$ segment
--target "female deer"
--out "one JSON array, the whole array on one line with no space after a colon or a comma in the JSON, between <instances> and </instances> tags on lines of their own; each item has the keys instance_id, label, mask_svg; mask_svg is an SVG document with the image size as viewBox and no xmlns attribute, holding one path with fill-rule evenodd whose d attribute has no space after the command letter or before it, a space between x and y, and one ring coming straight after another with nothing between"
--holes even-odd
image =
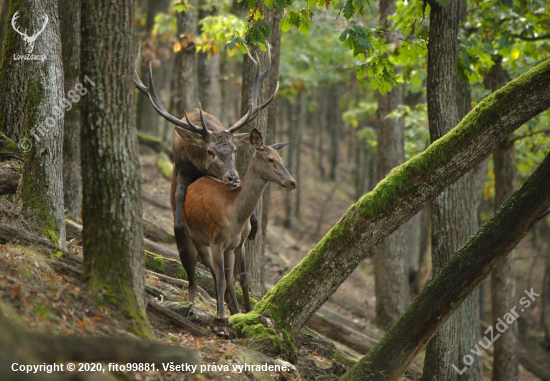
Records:
<instances>
[{"instance_id":1,"label":"female deer","mask_svg":"<svg viewBox=\"0 0 550 381\"><path fill-rule=\"evenodd\" d=\"M295 189L298 185L285 168L282 160L277 151L290 143L280 143L265 147L261 134L256 128L250 134L250 142L255 151L252 157L243 184L237 188L229 186L212 177L203 177L197 180L188 187L183 210L183 219L192 242L203 262L210 269L216 284L218 317L224 317L224 295L227 286L230 310L239 311L235 293L234 265L236 265L240 283L243 290L245 309L249 312L250 306L245 262L244 243L250 231L249 219L255 209L269 180L289 191ZM196 285L190 283L190 301L193 302L196 292ZM194 255L194 265L198 257Z\"/></svg>"}]
</instances>

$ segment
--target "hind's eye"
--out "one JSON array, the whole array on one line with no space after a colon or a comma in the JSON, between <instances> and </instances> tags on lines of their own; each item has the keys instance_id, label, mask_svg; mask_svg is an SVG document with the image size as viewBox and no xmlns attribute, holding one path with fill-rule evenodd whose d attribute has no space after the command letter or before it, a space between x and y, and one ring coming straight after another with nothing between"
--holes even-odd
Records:
<instances>
[{"instance_id":1,"label":"hind's eye","mask_svg":"<svg viewBox=\"0 0 550 381\"><path fill-rule=\"evenodd\" d=\"M274 162L274 159L273 158L269 158L269 162Z\"/></svg>"},{"instance_id":2,"label":"hind's eye","mask_svg":"<svg viewBox=\"0 0 550 381\"><path fill-rule=\"evenodd\" d=\"M207 150L208 155L215 156L214 152L211 150Z\"/></svg>"}]
</instances>

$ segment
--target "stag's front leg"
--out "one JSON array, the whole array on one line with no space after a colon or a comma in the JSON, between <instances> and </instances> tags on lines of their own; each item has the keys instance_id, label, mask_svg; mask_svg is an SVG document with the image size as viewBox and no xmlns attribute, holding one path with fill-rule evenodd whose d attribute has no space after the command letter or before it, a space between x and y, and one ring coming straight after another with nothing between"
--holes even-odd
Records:
<instances>
[{"instance_id":1,"label":"stag's front leg","mask_svg":"<svg viewBox=\"0 0 550 381\"><path fill-rule=\"evenodd\" d=\"M181 262L186 272L189 283L189 300L193 304L197 291L197 285L195 272L196 260L196 253L190 238L187 233L183 220L183 209L187 188L192 181L184 176L180 173L174 173L172 180L172 193L171 198L172 208L174 212L174 234Z\"/></svg>"},{"instance_id":2,"label":"stag's front leg","mask_svg":"<svg viewBox=\"0 0 550 381\"><path fill-rule=\"evenodd\" d=\"M211 246L211 250L213 266L215 274L215 278L217 298L217 313L218 317L224 318L224 295L226 287L226 281L224 267L224 252L221 246L217 244Z\"/></svg>"},{"instance_id":3,"label":"stag's front leg","mask_svg":"<svg viewBox=\"0 0 550 381\"><path fill-rule=\"evenodd\" d=\"M239 307L235 291L235 282L234 269L235 255L232 249L224 252L224 262L226 281L227 285L225 293L225 297L227 301L228 306L232 315L239 313Z\"/></svg>"},{"instance_id":4,"label":"stag's front leg","mask_svg":"<svg viewBox=\"0 0 550 381\"><path fill-rule=\"evenodd\" d=\"M243 296L245 312L247 313L251 311L250 299L249 292L249 284L246 267L246 260L244 240L235 250L235 271L236 277L239 281L241 288L243 292Z\"/></svg>"}]
</instances>

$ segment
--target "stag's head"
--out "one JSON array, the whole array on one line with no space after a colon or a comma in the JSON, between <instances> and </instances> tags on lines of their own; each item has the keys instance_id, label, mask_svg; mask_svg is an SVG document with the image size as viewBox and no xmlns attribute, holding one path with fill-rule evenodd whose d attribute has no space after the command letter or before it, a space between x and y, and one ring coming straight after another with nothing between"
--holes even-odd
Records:
<instances>
[{"instance_id":1,"label":"stag's head","mask_svg":"<svg viewBox=\"0 0 550 381\"><path fill-rule=\"evenodd\" d=\"M27 29L25 32L21 32L16 25L16 20L19 18L18 11L17 11L12 18L11 24L14 30L23 37L26 45L26 50L28 54L32 53L34 49L34 42L38 37L44 30L49 20L48 16L45 13L42 18L43 22L42 28L36 32L31 36L26 35Z\"/></svg>"},{"instance_id":2,"label":"stag's head","mask_svg":"<svg viewBox=\"0 0 550 381\"><path fill-rule=\"evenodd\" d=\"M247 113L229 129L216 131L208 128L214 124L221 126L218 120L211 115L203 111L199 104L199 109L193 109L180 120L167 112L162 105L155 91L153 82L151 64L149 70L149 87L145 86L139 78L137 71L139 52L135 64L134 79L136 87L149 98L154 109L164 118L176 126L176 131L186 144L186 152L188 147L193 147L193 155L188 154L188 158L200 170L211 174L226 183L238 186L240 182L238 174L235 168L235 158L236 146L245 146L250 144L250 133L236 134L236 131L251 121L273 100L277 93L279 86L278 82L274 92L270 98L262 104L258 105L259 88L261 83L270 71L271 61L270 48L268 44L266 69L262 72L259 67L259 59L257 53L255 60L246 48L247 54L255 68L254 80L250 102L250 107Z\"/></svg>"},{"instance_id":3,"label":"stag's head","mask_svg":"<svg viewBox=\"0 0 550 381\"><path fill-rule=\"evenodd\" d=\"M221 126L221 123L213 116L203 111L199 103L199 108L193 109L185 115L185 121L197 131L195 133L176 125L176 131L185 143L185 148L189 160L200 170L209 173L223 181L223 182L237 187L240 183L239 176L235 168L235 159L236 147L249 145L249 133L233 133L227 130L211 129L207 128L214 125ZM198 128L197 124L203 126Z\"/></svg>"}]
</instances>

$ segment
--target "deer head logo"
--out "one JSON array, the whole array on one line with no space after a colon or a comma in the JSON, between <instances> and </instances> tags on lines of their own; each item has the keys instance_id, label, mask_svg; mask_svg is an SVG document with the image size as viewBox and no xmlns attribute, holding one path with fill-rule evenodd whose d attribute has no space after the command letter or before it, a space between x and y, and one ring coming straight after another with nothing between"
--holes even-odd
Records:
<instances>
[{"instance_id":1,"label":"deer head logo","mask_svg":"<svg viewBox=\"0 0 550 381\"><path fill-rule=\"evenodd\" d=\"M24 33L18 30L15 22L19 18L18 11L17 11L12 18L12 22L11 23L12 27L16 32L22 36L25 42L26 46L26 50L28 54L32 54L34 47L34 42L38 37L44 30L49 20L48 16L44 13L43 20L44 18L44 23L41 29L37 32L30 36L26 35L27 29Z\"/></svg>"}]
</instances>

